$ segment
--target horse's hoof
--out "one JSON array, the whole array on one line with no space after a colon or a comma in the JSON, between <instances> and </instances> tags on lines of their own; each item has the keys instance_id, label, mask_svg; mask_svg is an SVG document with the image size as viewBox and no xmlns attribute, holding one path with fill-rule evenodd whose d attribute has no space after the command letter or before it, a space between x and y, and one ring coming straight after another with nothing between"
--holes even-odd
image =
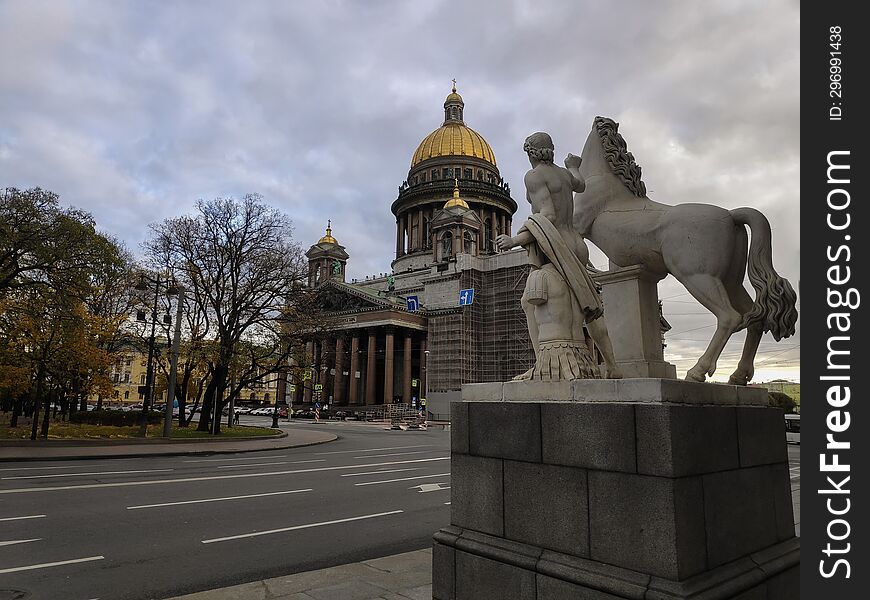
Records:
<instances>
[{"instance_id":1,"label":"horse's hoof","mask_svg":"<svg viewBox=\"0 0 870 600\"><path fill-rule=\"evenodd\" d=\"M615 367L607 368L605 370L605 379L622 379L624 376L620 369L614 366Z\"/></svg>"},{"instance_id":2,"label":"horse's hoof","mask_svg":"<svg viewBox=\"0 0 870 600\"><path fill-rule=\"evenodd\" d=\"M522 381L531 380L534 372L534 367L523 373L512 378L513 381Z\"/></svg>"},{"instance_id":3,"label":"horse's hoof","mask_svg":"<svg viewBox=\"0 0 870 600\"><path fill-rule=\"evenodd\" d=\"M732 375L731 374L728 381L729 385L746 386L748 382L748 378Z\"/></svg>"},{"instance_id":4,"label":"horse's hoof","mask_svg":"<svg viewBox=\"0 0 870 600\"><path fill-rule=\"evenodd\" d=\"M701 382L705 382L705 377L702 371L700 374L698 373L691 370L687 372L685 379L686 381Z\"/></svg>"}]
</instances>

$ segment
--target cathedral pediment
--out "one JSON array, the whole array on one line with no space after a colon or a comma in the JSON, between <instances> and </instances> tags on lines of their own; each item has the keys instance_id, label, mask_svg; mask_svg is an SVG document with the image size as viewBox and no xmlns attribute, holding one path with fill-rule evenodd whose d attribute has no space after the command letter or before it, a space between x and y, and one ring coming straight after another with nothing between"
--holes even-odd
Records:
<instances>
[{"instance_id":1,"label":"cathedral pediment","mask_svg":"<svg viewBox=\"0 0 870 600\"><path fill-rule=\"evenodd\" d=\"M317 291L318 304L324 311L332 313L357 312L377 310L392 309L399 307L404 307L404 299L393 296L383 295L342 282L334 279L330 279L322 284Z\"/></svg>"}]
</instances>

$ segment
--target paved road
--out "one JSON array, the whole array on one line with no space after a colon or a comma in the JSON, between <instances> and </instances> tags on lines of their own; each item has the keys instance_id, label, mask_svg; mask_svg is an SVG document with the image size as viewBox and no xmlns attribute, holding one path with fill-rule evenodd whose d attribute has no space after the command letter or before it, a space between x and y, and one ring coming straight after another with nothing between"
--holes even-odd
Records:
<instances>
[{"instance_id":1,"label":"paved road","mask_svg":"<svg viewBox=\"0 0 870 600\"><path fill-rule=\"evenodd\" d=\"M0 593L9 589L29 590L34 598L74 600L160 598L420 549L430 545L432 533L449 522L449 431L386 431L381 427L352 423L304 424L284 427L322 428L338 434L340 439L329 444L288 450L205 457L163 457L128 459L13 463L0 464Z\"/></svg>"}]
</instances>

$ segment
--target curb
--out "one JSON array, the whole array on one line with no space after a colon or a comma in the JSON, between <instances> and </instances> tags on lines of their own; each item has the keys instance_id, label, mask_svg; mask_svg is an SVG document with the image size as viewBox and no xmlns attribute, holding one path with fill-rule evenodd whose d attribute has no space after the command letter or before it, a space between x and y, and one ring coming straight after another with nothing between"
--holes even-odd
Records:
<instances>
[{"instance_id":1,"label":"curb","mask_svg":"<svg viewBox=\"0 0 870 600\"><path fill-rule=\"evenodd\" d=\"M329 443L340 439L338 435L330 434L332 438L305 443L282 445L278 445L274 447L243 449L218 449L154 452L133 452L122 454L101 455L97 454L90 454L58 456L0 457L0 463L7 462L63 461L70 460L93 460L155 457L184 456L203 456L271 451L305 447ZM215 443L225 443L233 441L263 440L260 438L236 438L232 440L221 440ZM289 436L285 432L285 435L266 439L278 439Z\"/></svg>"}]
</instances>

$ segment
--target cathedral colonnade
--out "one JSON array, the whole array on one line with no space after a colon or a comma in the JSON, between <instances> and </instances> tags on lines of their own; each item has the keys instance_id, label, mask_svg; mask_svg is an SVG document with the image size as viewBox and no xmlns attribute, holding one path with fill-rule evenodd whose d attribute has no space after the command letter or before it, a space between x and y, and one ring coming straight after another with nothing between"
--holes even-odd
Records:
<instances>
[{"instance_id":1,"label":"cathedral colonnade","mask_svg":"<svg viewBox=\"0 0 870 600\"><path fill-rule=\"evenodd\" d=\"M426 354L426 331L391 325L337 330L317 340L307 341L305 345L305 364L300 372L311 371L310 379L304 379L302 374L297 376L295 391L288 394L288 401L309 404L315 401L315 386L321 385L321 403L339 406L361 406L381 404L419 402L425 388Z\"/></svg>"}]
</instances>

